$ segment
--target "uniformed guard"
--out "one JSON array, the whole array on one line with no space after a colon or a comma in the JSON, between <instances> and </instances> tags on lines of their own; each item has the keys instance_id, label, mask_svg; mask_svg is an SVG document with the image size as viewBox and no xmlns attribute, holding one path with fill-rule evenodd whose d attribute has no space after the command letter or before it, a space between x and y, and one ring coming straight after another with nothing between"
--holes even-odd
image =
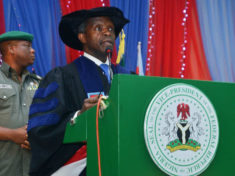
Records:
<instances>
[{"instance_id":1,"label":"uniformed guard","mask_svg":"<svg viewBox=\"0 0 235 176\"><path fill-rule=\"evenodd\" d=\"M33 35L25 32L17 31L11 31L0 35L0 51L2 55L2 62L0 66L0 176L27 176L29 171L30 153L30 147L27 134L27 126L29 109L32 99L41 79L39 76L28 72L26 68L34 63L35 57L35 51L32 46Z\"/></svg>"}]
</instances>

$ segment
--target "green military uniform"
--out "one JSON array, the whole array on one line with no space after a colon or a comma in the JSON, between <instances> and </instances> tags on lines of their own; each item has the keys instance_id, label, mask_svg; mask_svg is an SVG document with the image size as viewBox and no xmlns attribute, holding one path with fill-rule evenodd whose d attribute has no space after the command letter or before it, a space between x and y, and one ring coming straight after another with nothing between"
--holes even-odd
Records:
<instances>
[{"instance_id":1,"label":"green military uniform","mask_svg":"<svg viewBox=\"0 0 235 176\"><path fill-rule=\"evenodd\" d=\"M40 77L27 71L23 73L21 82L18 80L16 72L7 64L3 62L0 68L0 126L13 129L22 127L27 124L28 118L29 108L36 89L37 89L40 79ZM11 141L0 141L0 176L26 176L28 175L30 160L30 151L22 148L18 145Z\"/></svg>"}]
</instances>

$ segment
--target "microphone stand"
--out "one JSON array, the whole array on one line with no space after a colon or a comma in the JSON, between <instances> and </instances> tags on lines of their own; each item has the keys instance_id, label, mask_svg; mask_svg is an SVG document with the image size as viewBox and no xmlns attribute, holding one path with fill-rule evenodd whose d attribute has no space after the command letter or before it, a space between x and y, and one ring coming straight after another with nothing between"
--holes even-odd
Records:
<instances>
[{"instance_id":1,"label":"microphone stand","mask_svg":"<svg viewBox=\"0 0 235 176\"><path fill-rule=\"evenodd\" d=\"M109 68L110 80L110 84L111 84L113 77L113 72L111 66L112 50L113 49L107 48L106 50L107 58L109 62Z\"/></svg>"}]
</instances>

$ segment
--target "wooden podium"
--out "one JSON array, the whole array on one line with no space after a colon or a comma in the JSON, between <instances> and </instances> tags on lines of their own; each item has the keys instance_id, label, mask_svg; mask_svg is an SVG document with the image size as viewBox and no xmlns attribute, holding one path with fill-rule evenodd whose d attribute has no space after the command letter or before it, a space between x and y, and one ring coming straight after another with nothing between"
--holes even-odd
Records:
<instances>
[{"instance_id":1,"label":"wooden podium","mask_svg":"<svg viewBox=\"0 0 235 176\"><path fill-rule=\"evenodd\" d=\"M153 161L146 146L144 135L144 125L145 115L150 102L156 93L169 85L177 83L183 83L194 86L199 89L209 98L213 105L217 115L219 123L219 141L215 157L207 169L201 175L211 176L234 175L234 167L233 160L235 157L235 152L234 148L235 144L234 136L235 132L235 84L231 83L222 83L218 82L178 79L155 77L147 77L132 75L115 75L112 84L108 100L109 104L108 108L104 112L104 116L99 119L99 126L100 148L102 176L147 176L166 175ZM96 106L89 110L77 118L73 126L68 122L64 139L64 143L74 143L83 141L87 141L87 176L98 176L96 129Z\"/></svg>"}]
</instances>

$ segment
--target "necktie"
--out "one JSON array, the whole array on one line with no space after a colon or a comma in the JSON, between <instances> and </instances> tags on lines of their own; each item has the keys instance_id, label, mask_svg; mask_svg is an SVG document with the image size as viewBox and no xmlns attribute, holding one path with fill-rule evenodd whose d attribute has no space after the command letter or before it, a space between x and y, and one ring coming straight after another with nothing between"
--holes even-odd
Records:
<instances>
[{"instance_id":1,"label":"necktie","mask_svg":"<svg viewBox=\"0 0 235 176\"><path fill-rule=\"evenodd\" d=\"M109 83L110 83L110 77L109 70L109 66L106 64L101 64L100 66L104 72L107 78Z\"/></svg>"}]
</instances>

